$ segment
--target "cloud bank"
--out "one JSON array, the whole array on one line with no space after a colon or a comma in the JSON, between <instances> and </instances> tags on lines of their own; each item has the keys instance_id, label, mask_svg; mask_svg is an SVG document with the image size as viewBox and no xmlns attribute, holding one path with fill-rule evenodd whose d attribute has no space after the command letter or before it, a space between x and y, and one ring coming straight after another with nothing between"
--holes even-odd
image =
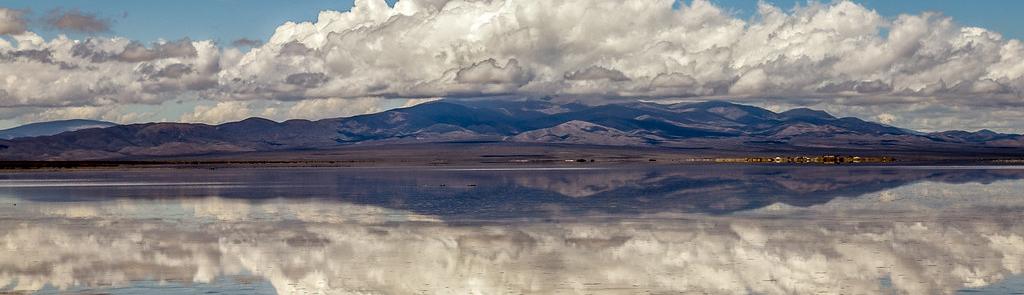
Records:
<instances>
[{"instance_id":1,"label":"cloud bank","mask_svg":"<svg viewBox=\"0 0 1024 295\"><path fill-rule=\"evenodd\" d=\"M762 2L755 17L745 21L705 0L696 0L673 9L674 0L627 3L588 0L548 1L403 0L390 7L382 0L358 0L350 12L323 11L315 22L283 23L265 43L245 42L234 46L252 48L247 51L221 47L211 41L164 41L147 45L117 37L74 40L63 37L47 40L17 27L17 12L0 11L0 33L9 33L11 41L0 41L0 76L0 108L98 106L126 103L153 104L186 96L212 101L300 101L312 99L468 97L487 96L556 97L585 100L632 99L729 99L769 105L821 106L835 112L873 118L887 112L890 123L923 129L934 112L951 125L988 113L983 109L1024 105L1024 43L981 28L963 26L938 13L887 17L851 1L799 6L788 11ZM1004 117L971 124L1008 128L1024 127L1024 121Z\"/></svg>"},{"instance_id":2,"label":"cloud bank","mask_svg":"<svg viewBox=\"0 0 1024 295\"><path fill-rule=\"evenodd\" d=\"M726 96L869 97L936 97L954 100L967 96L982 96L992 100L1018 100L1024 85L1024 47L1019 40L1009 40L984 29L958 26L950 19L937 14L903 15L890 20L867 8L847 1L798 7L789 12L762 2L755 19L744 21L703 0L673 10L671 0L624 4L580 0L555 3L506 1L403 1L390 8L382 1L358 1L351 13L323 12L316 23L288 23L279 27L268 43L245 54L235 66L221 73L222 96L234 98L354 97L369 96L407 97L499 95L503 94L636 97ZM333 78L311 87L295 87L288 77L313 73ZM467 72L477 73L478 79L464 79ZM973 99L962 103L980 103Z\"/></svg>"}]
</instances>

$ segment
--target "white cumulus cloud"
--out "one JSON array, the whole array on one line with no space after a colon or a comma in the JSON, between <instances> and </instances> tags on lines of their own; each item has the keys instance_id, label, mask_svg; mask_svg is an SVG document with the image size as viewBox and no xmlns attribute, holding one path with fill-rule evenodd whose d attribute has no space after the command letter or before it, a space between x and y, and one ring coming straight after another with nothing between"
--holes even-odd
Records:
<instances>
[{"instance_id":1,"label":"white cumulus cloud","mask_svg":"<svg viewBox=\"0 0 1024 295\"><path fill-rule=\"evenodd\" d=\"M0 44L0 107L60 107L99 106L132 103L158 104L170 100L183 93L202 91L216 86L215 76L220 70L221 50L211 41L193 41L186 39L175 41L163 41L147 45L117 37L109 38L93 38L86 40L72 40L63 36L47 40L31 32L13 36L16 44Z\"/></svg>"},{"instance_id":2,"label":"white cumulus cloud","mask_svg":"<svg viewBox=\"0 0 1024 295\"><path fill-rule=\"evenodd\" d=\"M746 97L789 96L818 98L876 96L937 97L963 104L973 103L964 96L982 96L995 100L1018 101L1024 86L1024 49L1019 42L981 28L963 27L939 14L903 15L890 19L851 1L809 5L786 11L762 2L754 20L744 21L707 1L698 0L674 10L672 0L627 3L585 0L557 1L401 1L391 8L381 0L360 0L350 12L322 12L316 22L282 24L266 44L247 53L236 66L220 73L223 97L238 98L361 97L365 96L414 97L516 94L531 96L555 95L637 97L687 96ZM331 77L296 86L292 74Z\"/></svg>"}]
</instances>

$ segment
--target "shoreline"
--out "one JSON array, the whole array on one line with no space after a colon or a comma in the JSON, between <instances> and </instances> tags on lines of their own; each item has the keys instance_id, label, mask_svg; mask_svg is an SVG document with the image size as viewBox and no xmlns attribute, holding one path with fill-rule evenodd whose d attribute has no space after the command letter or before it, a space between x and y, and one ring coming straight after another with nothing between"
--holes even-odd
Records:
<instances>
[{"instance_id":1,"label":"shoreline","mask_svg":"<svg viewBox=\"0 0 1024 295\"><path fill-rule=\"evenodd\" d=\"M950 165L973 166L1003 166L1024 165L1024 151L993 154L983 153L888 150L815 149L799 150L759 150L721 149L710 151L685 150L665 148L635 148L605 146L545 144L469 143L426 143L420 144L351 146L329 149L321 149L181 155L123 157L110 159L82 160L0 160L0 170L7 171L49 169L118 169L141 168L195 168L200 169L238 167L427 167L613 167L636 166L662 167L671 166L784 166L801 167L890 166L933 166Z\"/></svg>"},{"instance_id":2,"label":"shoreline","mask_svg":"<svg viewBox=\"0 0 1024 295\"><path fill-rule=\"evenodd\" d=\"M1004 159L959 159L911 161L849 163L828 164L824 163L731 162L697 161L690 159L675 159L643 160L600 160L580 162L575 161L551 160L524 162L451 161L447 162L425 161L381 161L359 160L281 160L277 161L259 160L141 160L65 161L0 161L0 171L79 170L156 169L166 168L175 169L268 168L459 168L543 168L566 169L592 169L626 167L630 168L643 167L655 168L712 166L719 167L817 167L821 168L860 167L928 167L947 166L970 167L1024 167L1024 161L1008 161Z\"/></svg>"}]
</instances>

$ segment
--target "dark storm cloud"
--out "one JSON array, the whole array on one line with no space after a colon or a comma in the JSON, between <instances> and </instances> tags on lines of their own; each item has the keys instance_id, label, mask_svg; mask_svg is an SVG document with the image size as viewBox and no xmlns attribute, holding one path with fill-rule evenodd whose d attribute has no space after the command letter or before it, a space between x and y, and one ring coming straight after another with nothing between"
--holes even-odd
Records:
<instances>
[{"instance_id":1,"label":"dark storm cloud","mask_svg":"<svg viewBox=\"0 0 1024 295\"><path fill-rule=\"evenodd\" d=\"M879 80L873 80L869 81L846 81L839 83L830 83L818 88L818 92L825 93L837 93L851 91L863 94L870 94L890 92L893 91L893 87L889 84Z\"/></svg>"},{"instance_id":2,"label":"dark storm cloud","mask_svg":"<svg viewBox=\"0 0 1024 295\"><path fill-rule=\"evenodd\" d=\"M20 50L12 51L5 53L0 53L0 57L4 60L24 59L44 63L53 63L53 51L48 49L29 49L25 50Z\"/></svg>"},{"instance_id":3,"label":"dark storm cloud","mask_svg":"<svg viewBox=\"0 0 1024 295\"><path fill-rule=\"evenodd\" d=\"M285 82L289 84L294 85L300 86L306 88L314 88L318 87L324 83L328 81L329 78L323 73L300 73L287 76Z\"/></svg>"},{"instance_id":4,"label":"dark storm cloud","mask_svg":"<svg viewBox=\"0 0 1024 295\"><path fill-rule=\"evenodd\" d=\"M116 56L117 60L125 62L134 62L149 61L168 58L189 58L197 56L197 51L190 39L186 38L180 40L166 43L157 43L148 48L140 42L134 42L125 47L123 51Z\"/></svg>"},{"instance_id":5,"label":"dark storm cloud","mask_svg":"<svg viewBox=\"0 0 1024 295\"><path fill-rule=\"evenodd\" d=\"M463 83L496 84L511 84L522 85L528 83L532 77L524 71L516 59L511 59L503 66L499 65L495 59L488 59L461 69L456 73L456 80Z\"/></svg>"},{"instance_id":6,"label":"dark storm cloud","mask_svg":"<svg viewBox=\"0 0 1024 295\"><path fill-rule=\"evenodd\" d=\"M0 35L6 35L21 34L27 30L27 21L25 20L23 11L4 8L0 7Z\"/></svg>"},{"instance_id":7,"label":"dark storm cloud","mask_svg":"<svg viewBox=\"0 0 1024 295\"><path fill-rule=\"evenodd\" d=\"M95 63L112 61L131 62L143 62L169 58L192 58L197 56L197 50L190 39L185 38L177 41L159 43L155 43L148 47L140 42L134 41L126 45L120 50L112 52L103 50L98 46L99 40L91 39L77 43L71 47L71 55L75 57L87 59Z\"/></svg>"},{"instance_id":8,"label":"dark storm cloud","mask_svg":"<svg viewBox=\"0 0 1024 295\"><path fill-rule=\"evenodd\" d=\"M60 30L71 32L91 34L98 33L109 32L111 23L110 20L101 18L94 14L82 12L76 9L66 10L56 9L50 11L44 19L47 25Z\"/></svg>"},{"instance_id":9,"label":"dark storm cloud","mask_svg":"<svg viewBox=\"0 0 1024 295\"><path fill-rule=\"evenodd\" d=\"M177 79L189 74L195 73L196 71L192 65L180 63L171 64L161 68L149 63L145 63L139 67L138 72L143 75L144 78L151 80L155 80L161 78Z\"/></svg>"},{"instance_id":10,"label":"dark storm cloud","mask_svg":"<svg viewBox=\"0 0 1024 295\"><path fill-rule=\"evenodd\" d=\"M250 39L246 38L241 38L231 42L232 46L239 47L255 47L263 44L263 42L259 40Z\"/></svg>"},{"instance_id":11,"label":"dark storm cloud","mask_svg":"<svg viewBox=\"0 0 1024 295\"><path fill-rule=\"evenodd\" d=\"M630 80L625 74L618 70L605 68L600 66L592 66L584 69L565 73L564 78L567 80L599 80L606 79L612 81L628 81Z\"/></svg>"},{"instance_id":12,"label":"dark storm cloud","mask_svg":"<svg viewBox=\"0 0 1024 295\"><path fill-rule=\"evenodd\" d=\"M54 58L54 54L53 50L47 49L27 49L25 50L18 50L6 52L7 53L0 52L0 61L10 62L27 61L36 62L46 64L57 65L62 70L70 70L80 68L76 65L62 61L56 61Z\"/></svg>"},{"instance_id":13,"label":"dark storm cloud","mask_svg":"<svg viewBox=\"0 0 1024 295\"><path fill-rule=\"evenodd\" d=\"M304 56L311 52L312 50L303 44L297 41L292 41L282 45L278 56Z\"/></svg>"}]
</instances>

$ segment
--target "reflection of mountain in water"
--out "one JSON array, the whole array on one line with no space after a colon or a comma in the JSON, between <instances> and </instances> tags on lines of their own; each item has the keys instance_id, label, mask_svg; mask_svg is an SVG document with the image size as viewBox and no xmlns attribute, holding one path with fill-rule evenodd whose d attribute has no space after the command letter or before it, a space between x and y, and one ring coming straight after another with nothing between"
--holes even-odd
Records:
<instances>
[{"instance_id":1,"label":"reflection of mountain in water","mask_svg":"<svg viewBox=\"0 0 1024 295\"><path fill-rule=\"evenodd\" d=\"M279 294L311 293L320 294L372 293L391 294L612 293L649 291L653 293L862 294L889 293L928 294L953 293L956 289L989 285L1024 271L1024 226L1018 222L1019 215L971 211L960 212L969 218L888 221L870 216L840 220L770 219L725 217L678 218L582 219L562 222L530 221L475 224L453 224L431 221L431 217L372 206L308 200L269 200L261 202L219 198L151 200L125 199L101 202L26 202L0 208L0 287L31 292L50 285L63 289L79 286L122 286L138 280L196 283L208 283L220 277L247 274L268 281ZM1019 189L1019 182L995 184L1003 190ZM895 289L887 292L883 281Z\"/></svg>"},{"instance_id":2,"label":"reflection of mountain in water","mask_svg":"<svg viewBox=\"0 0 1024 295\"><path fill-rule=\"evenodd\" d=\"M124 172L85 172L48 174L42 173L0 175L0 193L25 199L54 201L165 197L178 198L213 196L252 199L293 198L328 199L409 211L438 216L443 219L482 218L556 217L583 214L709 213L720 214L761 208L774 204L804 207L828 202L838 197L856 197L921 181L951 183L988 183L1001 180L1024 179L1024 170L1004 169L978 169L834 167L720 166L685 166L659 169L537 170L481 171L469 170L327 169L295 169L143 170Z\"/></svg>"}]
</instances>

